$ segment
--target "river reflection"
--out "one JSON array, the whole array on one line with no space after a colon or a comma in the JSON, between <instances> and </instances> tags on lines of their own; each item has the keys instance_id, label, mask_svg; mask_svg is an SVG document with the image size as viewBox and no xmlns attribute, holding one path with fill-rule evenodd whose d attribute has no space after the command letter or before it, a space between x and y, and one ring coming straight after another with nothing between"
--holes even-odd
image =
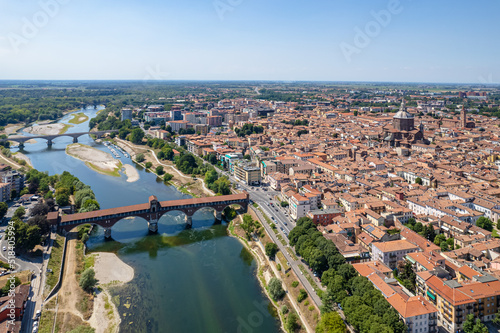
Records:
<instances>
[{"instance_id":1,"label":"river reflection","mask_svg":"<svg viewBox=\"0 0 500 333\"><path fill-rule=\"evenodd\" d=\"M278 320L270 314L268 307L270 303L263 293L255 275L257 267L255 261L238 240L227 236L227 224L214 225L213 211L200 209L193 217L193 229L185 230L184 214L172 212L165 215L159 220L159 234L149 235L147 221L139 218L123 219L111 228L113 241L105 241L103 228L95 228L88 242L89 251L113 251L125 262L135 269L135 278L124 286L112 288L111 292L120 312L122 321L120 332L164 332L185 333L198 332L203 333L240 332L244 333L261 332L280 332ZM145 171L128 158L121 156L121 161L135 166L141 178L136 182L128 183L125 177L113 177L99 174L86 167L84 163L65 154L65 146L73 142L71 138L62 137L54 140L53 147L48 147L44 139L26 146L21 151L29 157L36 169L53 174L69 171L85 183L91 186L102 208L110 208L147 202L150 195L155 195L160 201L190 198L170 186L165 186L155 175ZM87 134L79 138L79 142L108 152L104 145L95 142ZM88 132L88 121L70 128L68 132ZM76 112L83 112L90 118L95 117L98 110L86 109ZM60 122L67 124L72 115L68 114Z\"/></svg>"}]
</instances>

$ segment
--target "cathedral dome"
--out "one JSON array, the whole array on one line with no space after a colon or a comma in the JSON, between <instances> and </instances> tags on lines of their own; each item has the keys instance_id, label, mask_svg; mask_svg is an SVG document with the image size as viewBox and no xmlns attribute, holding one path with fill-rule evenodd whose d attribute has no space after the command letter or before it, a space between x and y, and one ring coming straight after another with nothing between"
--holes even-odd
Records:
<instances>
[{"instance_id":1,"label":"cathedral dome","mask_svg":"<svg viewBox=\"0 0 500 333\"><path fill-rule=\"evenodd\" d=\"M402 119L412 119L414 118L413 115L408 112L406 108L406 103L404 97L403 98L400 109L395 115L393 118Z\"/></svg>"}]
</instances>

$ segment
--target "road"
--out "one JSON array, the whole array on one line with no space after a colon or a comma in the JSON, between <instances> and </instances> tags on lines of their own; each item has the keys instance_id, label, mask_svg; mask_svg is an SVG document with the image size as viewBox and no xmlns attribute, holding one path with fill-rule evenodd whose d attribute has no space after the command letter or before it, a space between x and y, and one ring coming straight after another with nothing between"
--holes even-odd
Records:
<instances>
[{"instance_id":1,"label":"road","mask_svg":"<svg viewBox=\"0 0 500 333\"><path fill-rule=\"evenodd\" d=\"M42 257L34 258L27 258L24 256L16 255L15 260L16 272L28 270L33 272L34 274L31 284L31 288L26 306L25 313L23 317L21 332L25 332L28 333L32 331L33 323L33 319L36 312L41 309L43 301L43 288L45 281L44 269L51 254L46 251L50 249L51 242L48 242L47 246L43 248L43 253ZM8 225L7 221L11 218L18 207L11 204L7 212L6 217L0 226L0 235L2 235L0 242L0 260L7 262L8 258L8 250L4 251L4 247L8 248L8 243L6 240L5 231ZM25 208L29 209L31 205L25 205Z\"/></svg>"}]
</instances>

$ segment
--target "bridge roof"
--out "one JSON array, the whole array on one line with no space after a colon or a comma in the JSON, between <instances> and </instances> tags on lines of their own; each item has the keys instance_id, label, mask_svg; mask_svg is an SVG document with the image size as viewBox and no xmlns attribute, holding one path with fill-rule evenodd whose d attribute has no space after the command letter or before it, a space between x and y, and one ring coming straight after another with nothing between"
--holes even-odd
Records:
<instances>
[{"instance_id":1,"label":"bridge roof","mask_svg":"<svg viewBox=\"0 0 500 333\"><path fill-rule=\"evenodd\" d=\"M79 220L95 218L114 215L124 213L128 213L136 211L146 210L150 210L150 202L147 203L100 210L90 212L65 215L61 217L61 223L66 223ZM195 198L176 200L163 201L159 202L161 208L197 204L207 204L216 203L224 201L243 200L248 199L249 194L245 192L243 193L223 196L219 196L199 198Z\"/></svg>"}]
</instances>

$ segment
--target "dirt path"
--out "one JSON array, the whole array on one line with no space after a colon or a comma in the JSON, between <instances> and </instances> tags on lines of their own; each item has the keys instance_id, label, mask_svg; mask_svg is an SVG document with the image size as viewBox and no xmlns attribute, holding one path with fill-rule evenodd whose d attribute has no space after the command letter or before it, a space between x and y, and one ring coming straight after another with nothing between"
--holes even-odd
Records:
<instances>
[{"instance_id":1,"label":"dirt path","mask_svg":"<svg viewBox=\"0 0 500 333\"><path fill-rule=\"evenodd\" d=\"M77 260L76 246L77 242L74 233L69 233L67 246L66 259L63 276L63 280L60 291L58 293L59 297L58 302L58 311L57 316L64 318L61 329L64 333L64 327L69 324L70 320L74 322L75 318L70 318L73 316L79 317L83 325L84 319L82 315L76 307L76 301L78 298L79 293L83 293L78 284L76 276ZM70 316L65 316L65 314L70 314Z\"/></svg>"}]
</instances>

